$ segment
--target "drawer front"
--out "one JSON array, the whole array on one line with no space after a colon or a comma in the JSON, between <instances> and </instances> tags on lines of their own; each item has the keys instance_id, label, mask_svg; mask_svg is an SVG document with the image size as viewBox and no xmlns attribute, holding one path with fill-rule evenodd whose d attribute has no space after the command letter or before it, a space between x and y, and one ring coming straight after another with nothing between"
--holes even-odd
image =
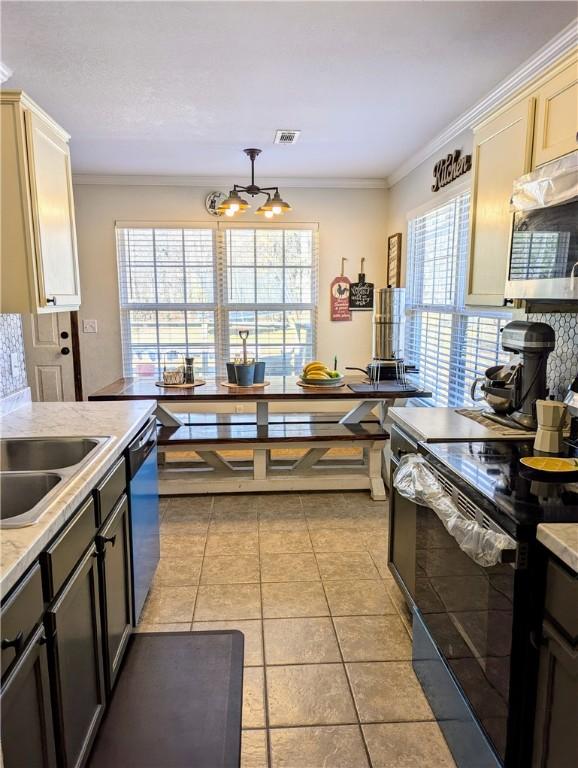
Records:
<instances>
[{"instance_id":1,"label":"drawer front","mask_svg":"<svg viewBox=\"0 0 578 768\"><path fill-rule=\"evenodd\" d=\"M103 524L108 516L112 511L121 495L126 489L127 484L126 473L126 465L125 458L121 457L112 468L95 490L96 508L96 523L98 527Z\"/></svg>"},{"instance_id":2,"label":"drawer front","mask_svg":"<svg viewBox=\"0 0 578 768\"><path fill-rule=\"evenodd\" d=\"M51 600L58 592L77 564L86 550L93 541L96 532L94 506L93 498L88 498L59 536L40 557L45 569L45 596L47 601Z\"/></svg>"},{"instance_id":3,"label":"drawer front","mask_svg":"<svg viewBox=\"0 0 578 768\"><path fill-rule=\"evenodd\" d=\"M18 585L2 607L1 614L1 635L2 639L1 662L1 670L2 676L23 649L27 639L42 617L44 607L40 566L36 563L33 567Z\"/></svg>"},{"instance_id":4,"label":"drawer front","mask_svg":"<svg viewBox=\"0 0 578 768\"><path fill-rule=\"evenodd\" d=\"M572 644L578 644L578 575L572 574L551 558L548 562L545 606L547 615L563 630Z\"/></svg>"}]
</instances>

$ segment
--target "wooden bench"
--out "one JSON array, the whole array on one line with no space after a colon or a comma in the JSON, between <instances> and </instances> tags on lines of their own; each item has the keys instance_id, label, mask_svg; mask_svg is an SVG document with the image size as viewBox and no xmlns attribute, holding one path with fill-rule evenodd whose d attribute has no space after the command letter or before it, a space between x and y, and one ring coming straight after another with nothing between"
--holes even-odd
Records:
<instances>
[{"instance_id":1,"label":"wooden bench","mask_svg":"<svg viewBox=\"0 0 578 768\"><path fill-rule=\"evenodd\" d=\"M177 427L159 426L158 443L161 459L160 481L161 495L247 491L280 491L352 489L370 489L373 499L385 499L385 493L381 470L382 450L389 435L376 418L368 417L359 423L349 424L338 423L342 414L322 413L270 413L268 425L257 424L255 414L180 413L179 418L185 425ZM359 458L337 458L326 455L337 446L360 448ZM302 454L297 459L273 458L273 452L289 447L299 449ZM251 451L252 460L230 458L230 451ZM193 452L199 458L174 459L171 455ZM221 454L227 451L227 459Z\"/></svg>"}]
</instances>

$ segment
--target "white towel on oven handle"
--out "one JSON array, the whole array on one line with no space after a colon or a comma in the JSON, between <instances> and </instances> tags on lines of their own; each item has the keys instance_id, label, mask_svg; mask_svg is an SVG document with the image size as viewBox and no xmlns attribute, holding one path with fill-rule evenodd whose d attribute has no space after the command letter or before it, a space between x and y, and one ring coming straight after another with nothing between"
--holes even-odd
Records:
<instances>
[{"instance_id":1,"label":"white towel on oven handle","mask_svg":"<svg viewBox=\"0 0 578 768\"><path fill-rule=\"evenodd\" d=\"M417 454L407 454L401 458L399 466L394 474L393 481L394 486L400 495L418 504L432 509L438 517L450 535L455 539L459 546L474 562L484 567L489 567L500 563L503 550L514 550L516 546L514 540L504 534L485 528L475 521L468 518L461 513L451 498L444 490L422 456Z\"/></svg>"}]
</instances>

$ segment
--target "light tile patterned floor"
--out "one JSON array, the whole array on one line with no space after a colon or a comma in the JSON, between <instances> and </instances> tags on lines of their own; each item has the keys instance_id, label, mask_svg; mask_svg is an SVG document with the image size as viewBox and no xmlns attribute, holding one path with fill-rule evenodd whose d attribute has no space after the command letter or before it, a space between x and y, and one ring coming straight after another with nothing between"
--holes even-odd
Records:
<instances>
[{"instance_id":1,"label":"light tile patterned floor","mask_svg":"<svg viewBox=\"0 0 578 768\"><path fill-rule=\"evenodd\" d=\"M411 667L411 631L408 611L387 567L387 504L372 502L366 492L343 493L256 494L203 497L177 497L162 500L161 562L139 626L140 631L199 630L237 628L245 634L245 659L242 768L453 768L454 763Z\"/></svg>"}]
</instances>

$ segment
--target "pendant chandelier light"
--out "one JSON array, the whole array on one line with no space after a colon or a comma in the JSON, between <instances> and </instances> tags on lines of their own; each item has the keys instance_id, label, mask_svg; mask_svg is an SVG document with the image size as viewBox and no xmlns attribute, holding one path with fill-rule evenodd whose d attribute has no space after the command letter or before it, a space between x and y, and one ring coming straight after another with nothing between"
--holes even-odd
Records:
<instances>
[{"instance_id":1,"label":"pendant chandelier light","mask_svg":"<svg viewBox=\"0 0 578 768\"><path fill-rule=\"evenodd\" d=\"M271 218L291 210L291 206L281 198L278 187L260 187L255 184L255 160L262 150L255 148L249 148L243 150L251 162L251 183L246 186L235 184L229 195L217 208L217 213L233 216L239 213L243 213L252 206L238 193L242 192L253 197L261 194L267 197L266 201L256 210L257 214L262 215L266 218Z\"/></svg>"}]
</instances>

